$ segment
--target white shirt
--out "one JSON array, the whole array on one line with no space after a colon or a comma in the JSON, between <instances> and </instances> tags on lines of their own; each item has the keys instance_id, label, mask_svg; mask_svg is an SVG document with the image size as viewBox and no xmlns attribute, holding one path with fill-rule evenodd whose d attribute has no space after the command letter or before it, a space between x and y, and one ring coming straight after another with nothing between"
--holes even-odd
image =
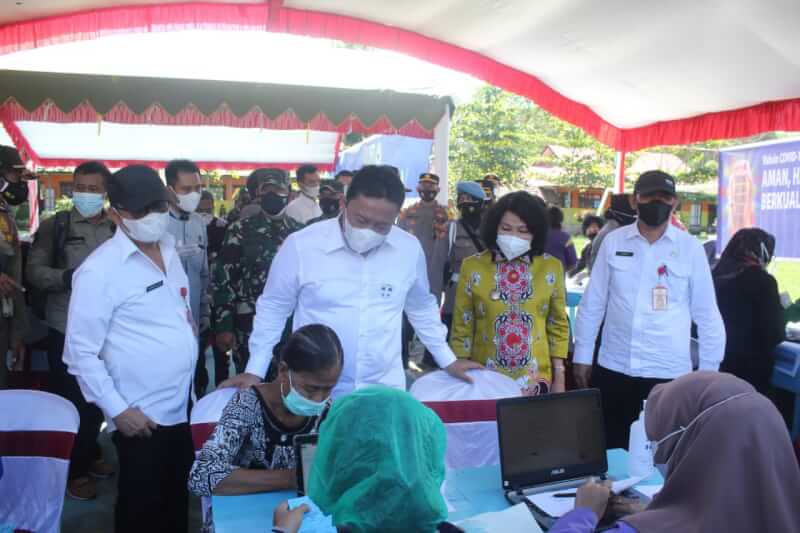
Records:
<instances>
[{"instance_id":1,"label":"white shirt","mask_svg":"<svg viewBox=\"0 0 800 533\"><path fill-rule=\"evenodd\" d=\"M307 196L301 192L299 196L288 205L286 209L286 214L290 217L304 225L311 220L319 217L323 214L316 200Z\"/></svg>"},{"instance_id":2,"label":"white shirt","mask_svg":"<svg viewBox=\"0 0 800 533\"><path fill-rule=\"evenodd\" d=\"M641 234L636 223L611 232L602 243L589 282L578 309L574 358L575 363L591 365L596 338L601 324L605 320L598 363L607 369L635 377L673 379L691 371L690 333L692 320L697 324L699 341L699 368L707 370L717 370L724 354L726 336L723 322L717 306L711 273L702 245L695 237L670 225L663 236L651 245ZM654 310L653 290L659 285L667 288L667 310Z\"/></svg>"},{"instance_id":3,"label":"white shirt","mask_svg":"<svg viewBox=\"0 0 800 533\"><path fill-rule=\"evenodd\" d=\"M265 376L275 345L279 340L287 319L294 312L293 329L315 323L327 325L337 333L344 348L344 367L334 397L369 384L382 384L405 390L406 380L401 358L402 316L404 310L417 333L442 369L457 360L446 342L446 329L441 322L438 305L429 288L424 252L415 237L396 227L392 228L385 243L365 256L354 252L345 244L339 218L314 224L288 237L273 261L264 290L257 302L253 330L250 340L250 357L246 372L261 376Z\"/></svg>"},{"instance_id":4,"label":"white shirt","mask_svg":"<svg viewBox=\"0 0 800 533\"><path fill-rule=\"evenodd\" d=\"M69 310L63 359L71 374L75 375L86 400L98 405L104 413L110 430L115 429L112 419L130 407L137 407L159 425L169 426L186 422L188 402L198 351L197 341L189 316L189 283L174 246L174 239L167 233L160 244L166 275L131 241L123 231L117 230L114 237L92 253L75 273Z\"/></svg>"}]
</instances>

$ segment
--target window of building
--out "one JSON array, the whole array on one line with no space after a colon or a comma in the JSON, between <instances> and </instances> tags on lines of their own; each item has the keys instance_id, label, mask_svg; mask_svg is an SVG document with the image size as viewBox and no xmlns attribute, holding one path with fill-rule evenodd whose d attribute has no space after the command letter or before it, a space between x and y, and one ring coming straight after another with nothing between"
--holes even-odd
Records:
<instances>
[{"instance_id":1,"label":"window of building","mask_svg":"<svg viewBox=\"0 0 800 533\"><path fill-rule=\"evenodd\" d=\"M602 193L594 192L584 192L579 194L579 208L586 208L597 209L600 205L602 197Z\"/></svg>"},{"instance_id":2,"label":"window of building","mask_svg":"<svg viewBox=\"0 0 800 533\"><path fill-rule=\"evenodd\" d=\"M702 209L702 205L699 203L693 203L690 207L690 226L699 226L701 223Z\"/></svg>"},{"instance_id":3,"label":"window of building","mask_svg":"<svg viewBox=\"0 0 800 533\"><path fill-rule=\"evenodd\" d=\"M565 208L571 208L571 193L569 192L563 192L561 195L561 206Z\"/></svg>"}]
</instances>

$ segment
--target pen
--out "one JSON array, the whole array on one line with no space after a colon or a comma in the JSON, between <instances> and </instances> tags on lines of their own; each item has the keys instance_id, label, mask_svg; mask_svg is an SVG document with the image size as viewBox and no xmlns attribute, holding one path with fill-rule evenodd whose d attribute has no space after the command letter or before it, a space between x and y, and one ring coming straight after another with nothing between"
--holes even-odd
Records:
<instances>
[{"instance_id":1,"label":"pen","mask_svg":"<svg viewBox=\"0 0 800 533\"><path fill-rule=\"evenodd\" d=\"M574 498L576 497L576 493L558 493L553 495L554 498Z\"/></svg>"}]
</instances>

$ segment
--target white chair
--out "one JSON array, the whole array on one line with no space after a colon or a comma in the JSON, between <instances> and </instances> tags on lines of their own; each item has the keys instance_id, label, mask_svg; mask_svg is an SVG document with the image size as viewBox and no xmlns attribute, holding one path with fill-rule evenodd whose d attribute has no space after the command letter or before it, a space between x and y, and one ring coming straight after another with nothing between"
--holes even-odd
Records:
<instances>
[{"instance_id":1,"label":"white chair","mask_svg":"<svg viewBox=\"0 0 800 533\"><path fill-rule=\"evenodd\" d=\"M469 384L455 378L440 370L426 375L416 381L411 388L410 393L436 412L445 424L448 437L448 443L446 455L446 467L453 469L468 468L499 464L499 449L496 419L496 399L515 397L521 396L521 388L513 379L496 372L485 370L469 372L475 383Z\"/></svg>"},{"instance_id":2,"label":"white chair","mask_svg":"<svg viewBox=\"0 0 800 533\"><path fill-rule=\"evenodd\" d=\"M30 390L0 390L0 459L2 466L0 477L0 524L9 525L19 530L41 533L59 533L70 458L75 438L79 425L79 415L72 403L58 396L48 393Z\"/></svg>"},{"instance_id":3,"label":"white chair","mask_svg":"<svg viewBox=\"0 0 800 533\"><path fill-rule=\"evenodd\" d=\"M237 391L237 388L226 388L222 389L218 389L201 398L194 406L191 413L191 428L192 438L196 456L213 432L220 418L225 407ZM211 507L211 499L207 497L202 497L201 502L202 516L205 524L207 514Z\"/></svg>"}]
</instances>

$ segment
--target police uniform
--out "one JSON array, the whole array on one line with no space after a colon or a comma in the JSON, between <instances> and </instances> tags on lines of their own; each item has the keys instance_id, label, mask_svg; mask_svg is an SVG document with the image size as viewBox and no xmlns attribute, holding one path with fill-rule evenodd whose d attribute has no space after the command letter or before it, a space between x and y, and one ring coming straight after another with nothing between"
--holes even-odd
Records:
<instances>
[{"instance_id":1,"label":"police uniform","mask_svg":"<svg viewBox=\"0 0 800 533\"><path fill-rule=\"evenodd\" d=\"M0 213L0 272L8 276L21 286L22 282L22 268L19 235L11 204L16 205L27 201L27 184L21 180L15 184L2 178L8 171L22 171L25 167L16 149L8 146L0 146L0 179ZM0 354L5 354L23 340L29 329L24 297L22 291L15 291L12 295L0 298ZM4 356L0 360L0 390L8 386L8 370Z\"/></svg>"},{"instance_id":2,"label":"police uniform","mask_svg":"<svg viewBox=\"0 0 800 533\"><path fill-rule=\"evenodd\" d=\"M222 247L212 271L213 319L216 334L233 332L235 337L234 360L238 373L242 372L246 366L249 356L248 344L253 322L256 301L263 291L272 261L282 243L290 234L303 228L303 225L283 213L277 216L269 216L263 210L229 224ZM284 176L271 175L265 179L265 183L289 188L288 179Z\"/></svg>"}]
</instances>

